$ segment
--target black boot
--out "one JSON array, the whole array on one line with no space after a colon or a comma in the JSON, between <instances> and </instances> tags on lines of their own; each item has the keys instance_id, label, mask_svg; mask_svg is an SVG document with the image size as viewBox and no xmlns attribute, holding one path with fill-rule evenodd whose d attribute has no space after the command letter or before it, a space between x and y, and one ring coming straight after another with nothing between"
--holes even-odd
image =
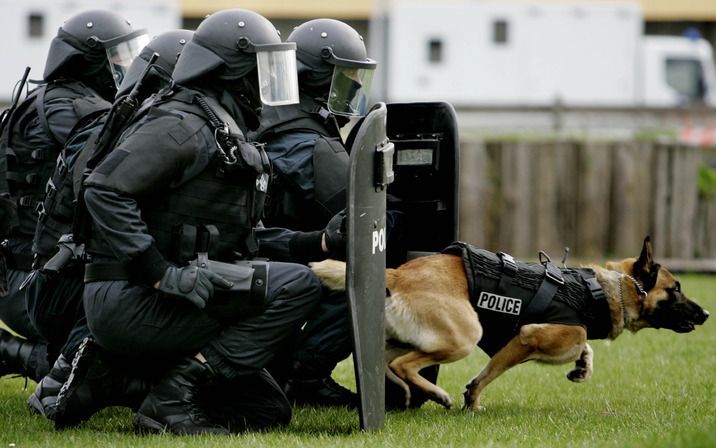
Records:
<instances>
[{"instance_id":1,"label":"black boot","mask_svg":"<svg viewBox=\"0 0 716 448\"><path fill-rule=\"evenodd\" d=\"M137 410L151 389L151 382L147 379L128 374L120 366L113 362L111 355L95 344L91 338L86 338L80 346L72 362L72 368L67 380L62 386L58 394L56 405L52 412L46 412L46 416L55 421L56 430L74 426L88 419L97 412L106 407L115 406L127 407Z\"/></svg>"},{"instance_id":2,"label":"black boot","mask_svg":"<svg viewBox=\"0 0 716 448\"><path fill-rule=\"evenodd\" d=\"M54 414L58 395L62 386L67 380L70 374L72 366L63 355L60 355L47 375L41 379L32 395L28 398L27 402L31 410L40 415L46 416L49 414Z\"/></svg>"},{"instance_id":3,"label":"black boot","mask_svg":"<svg viewBox=\"0 0 716 448\"><path fill-rule=\"evenodd\" d=\"M49 363L47 360L47 345L43 343L36 343L14 336L6 330L0 329L0 377L11 374L14 374L27 377L37 382L47 374L49 370Z\"/></svg>"},{"instance_id":4,"label":"black boot","mask_svg":"<svg viewBox=\"0 0 716 448\"><path fill-rule=\"evenodd\" d=\"M229 435L229 430L212 422L202 407L202 397L203 389L209 385L215 374L211 366L194 358L186 358L180 362L163 377L146 398L139 409L135 417L135 424L140 431L155 432L168 432L179 435L211 433Z\"/></svg>"},{"instance_id":5,"label":"black boot","mask_svg":"<svg viewBox=\"0 0 716 448\"><path fill-rule=\"evenodd\" d=\"M358 398L357 394L342 386L329 376L321 378L302 379L294 378L289 380L285 385L284 390L289 400L299 405L314 406L343 406L355 409L358 405Z\"/></svg>"},{"instance_id":6,"label":"black boot","mask_svg":"<svg viewBox=\"0 0 716 448\"><path fill-rule=\"evenodd\" d=\"M358 395L339 384L330 376L330 372L336 366L327 364L325 359L317 358L309 361L293 361L290 378L284 386L284 391L289 400L297 405L316 406L343 406L356 409L359 403Z\"/></svg>"}]
</instances>

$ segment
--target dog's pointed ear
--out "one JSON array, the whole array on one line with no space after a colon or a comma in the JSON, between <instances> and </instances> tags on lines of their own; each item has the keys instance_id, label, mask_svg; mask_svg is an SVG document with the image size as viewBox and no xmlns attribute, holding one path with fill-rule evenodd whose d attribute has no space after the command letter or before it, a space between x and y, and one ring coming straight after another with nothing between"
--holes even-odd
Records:
<instances>
[{"instance_id":1,"label":"dog's pointed ear","mask_svg":"<svg viewBox=\"0 0 716 448\"><path fill-rule=\"evenodd\" d=\"M654 263L652 246L650 236L645 237L641 254L634 264L632 270L632 275L643 285L645 290L648 291L652 289L655 285L659 270L661 266L657 263Z\"/></svg>"}]
</instances>

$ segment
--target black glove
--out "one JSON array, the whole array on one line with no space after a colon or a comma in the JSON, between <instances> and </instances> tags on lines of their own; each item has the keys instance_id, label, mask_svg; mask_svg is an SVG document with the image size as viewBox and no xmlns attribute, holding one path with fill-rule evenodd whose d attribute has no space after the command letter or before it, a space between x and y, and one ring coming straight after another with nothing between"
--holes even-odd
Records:
<instances>
[{"instance_id":1,"label":"black glove","mask_svg":"<svg viewBox=\"0 0 716 448\"><path fill-rule=\"evenodd\" d=\"M338 260L345 260L346 256L347 234L345 209L332 217L326 226L324 233L325 241L329 257Z\"/></svg>"},{"instance_id":2,"label":"black glove","mask_svg":"<svg viewBox=\"0 0 716 448\"><path fill-rule=\"evenodd\" d=\"M191 266L179 267L169 266L166 270L159 284L158 289L163 292L185 298L197 307L201 309L205 308L208 301L213 295L214 291L214 286L227 289L232 287L233 283L210 271L196 266Z\"/></svg>"}]
</instances>

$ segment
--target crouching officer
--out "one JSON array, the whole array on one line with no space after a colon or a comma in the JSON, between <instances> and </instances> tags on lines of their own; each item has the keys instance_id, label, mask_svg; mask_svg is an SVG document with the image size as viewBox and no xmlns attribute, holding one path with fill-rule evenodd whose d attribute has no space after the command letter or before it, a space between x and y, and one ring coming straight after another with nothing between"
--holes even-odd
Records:
<instances>
[{"instance_id":1,"label":"crouching officer","mask_svg":"<svg viewBox=\"0 0 716 448\"><path fill-rule=\"evenodd\" d=\"M81 179L88 159L101 156L119 136L125 124L140 106L142 100L171 82L171 74L179 54L192 37L193 32L186 30L171 30L154 37L132 62L117 93L117 100L111 109L78 129L67 141L57 160L53 174L47 183L33 242L34 270L27 283L26 294L29 315L33 325L50 346L58 347L60 353L49 372L38 384L27 403L34 412L53 418L57 426L68 427L90 417L97 409L91 405L127 405L136 409L148 392L146 381L124 381L115 370L103 376L105 386L97 390L103 394L94 397L77 413L61 418L55 414L54 409L61 385L67 380L71 369L70 362L83 339L90 335L85 316L82 295L84 284L84 267L83 246L72 236L76 196L75 183Z\"/></svg>"},{"instance_id":2,"label":"crouching officer","mask_svg":"<svg viewBox=\"0 0 716 448\"><path fill-rule=\"evenodd\" d=\"M60 27L50 46L43 75L44 83L35 89L9 113L0 141L0 182L7 183L7 196L15 203L17 220L8 240L2 245L8 264L8 292L0 300L0 318L5 324L28 340L17 338L0 329L0 375L8 373L22 373L37 381L48 372L47 348L28 317L24 291L20 291L20 286L30 273L32 261L32 239L38 215L36 211L42 202L46 182L52 173L57 156L76 125L91 116L109 108L126 69L143 45L149 40L145 31L134 29L126 19L109 11L91 10L73 16Z\"/></svg>"},{"instance_id":3,"label":"crouching officer","mask_svg":"<svg viewBox=\"0 0 716 448\"><path fill-rule=\"evenodd\" d=\"M372 78L377 62L368 58L363 39L357 31L341 21L330 19L315 19L297 26L286 40L296 43L300 104L264 108L260 128L252 135L255 139L266 143L266 151L273 164L274 170L264 221L266 225L309 231L321 236L320 229L340 227L340 220L330 219L346 207L346 193L349 158L340 130L351 120L366 115ZM352 352L350 313L345 292L325 289L320 305L297 338L291 363L272 366L272 373L283 380L289 398L300 404L339 406L357 406L357 396L331 379L331 371ZM387 264L394 267L405 261L405 249L402 243L402 236L405 225L402 213L390 209L387 214L388 244ZM282 237L279 233L262 231L259 235L265 254ZM314 246L309 234L297 234L292 240L292 247ZM319 252L309 259L297 257L293 250L294 260L299 262L312 261L322 256ZM389 404L393 406L391 384L387 381ZM340 253L333 253L332 258L342 258Z\"/></svg>"},{"instance_id":4,"label":"crouching officer","mask_svg":"<svg viewBox=\"0 0 716 448\"><path fill-rule=\"evenodd\" d=\"M161 97L125 131L112 152L93 171L85 182L84 201L93 221L87 251L93 260L85 267L84 306L90 330L99 346L113 353L135 358L138 365L145 359L166 359L170 366L138 409L134 422L141 430L182 434L217 433L282 424L290 420L290 406L283 392L264 368L306 319L320 298L320 284L307 267L295 264L241 261L257 251L253 230L259 219L268 178L269 162L261 147L246 142L244 135L261 104L284 104L297 101L295 44L282 43L274 26L261 15L239 8L214 13L202 22L180 56L173 74L176 87ZM92 378L81 348L73 363L73 372L58 396L58 412L70 412L73 393ZM224 392L222 399L236 402L220 421L210 416L204 401L206 390L219 384Z\"/></svg>"},{"instance_id":5,"label":"crouching officer","mask_svg":"<svg viewBox=\"0 0 716 448\"><path fill-rule=\"evenodd\" d=\"M346 207L346 193L349 159L339 131L353 117L364 116L367 105L367 94L376 62L368 57L362 37L346 23L330 19L315 19L296 27L286 40L296 44L300 99L300 104L264 108L260 127L252 138L266 143L266 150L274 168L264 220L265 225L314 232L317 238L331 218ZM300 404L315 405L357 405L356 395L331 379L331 372L338 362L350 355L351 349L349 310L345 293L325 290L319 306L297 338L294 352L280 365L272 365L272 371L284 383L290 399ZM313 261L295 255L304 245L315 246L310 234L298 235L292 242L295 262ZM273 245L276 238L272 232L259 232L263 248Z\"/></svg>"}]
</instances>

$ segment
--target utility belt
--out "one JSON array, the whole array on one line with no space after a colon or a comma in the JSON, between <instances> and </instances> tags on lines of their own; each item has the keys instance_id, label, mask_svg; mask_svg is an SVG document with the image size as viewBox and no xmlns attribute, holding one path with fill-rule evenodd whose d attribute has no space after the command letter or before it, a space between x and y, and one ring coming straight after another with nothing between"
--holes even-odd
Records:
<instances>
[{"instance_id":1,"label":"utility belt","mask_svg":"<svg viewBox=\"0 0 716 448\"><path fill-rule=\"evenodd\" d=\"M199 253L196 259L192 260L189 264L209 270L232 282L233 286L227 289L214 288L214 294L207 304L206 312L217 320L230 320L235 318L259 314L265 309L269 298L267 293L269 262L259 260L245 260L228 263L209 260L207 253ZM134 275L130 264L113 261L95 261L85 265L84 273L84 283L102 281L133 281Z\"/></svg>"}]
</instances>

